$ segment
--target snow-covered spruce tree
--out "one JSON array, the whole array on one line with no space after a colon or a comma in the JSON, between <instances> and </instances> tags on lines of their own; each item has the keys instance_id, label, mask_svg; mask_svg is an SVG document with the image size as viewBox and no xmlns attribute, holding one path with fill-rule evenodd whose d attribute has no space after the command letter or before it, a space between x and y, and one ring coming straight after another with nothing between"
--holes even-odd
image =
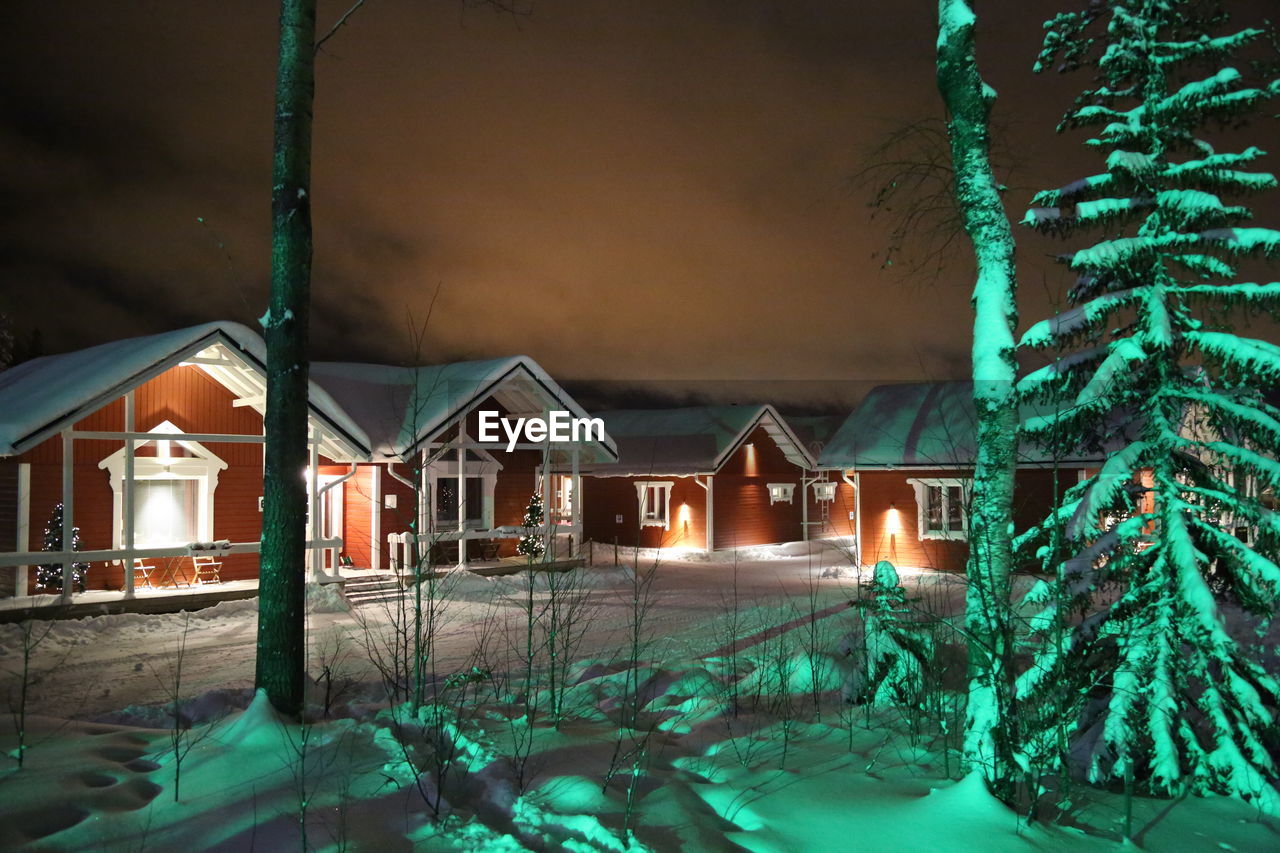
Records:
<instances>
[{"instance_id":1,"label":"snow-covered spruce tree","mask_svg":"<svg viewBox=\"0 0 1280 853\"><path fill-rule=\"evenodd\" d=\"M1013 566L1013 501L1018 421L1014 385L1017 367L1014 333L1017 324L1015 246L1012 230L990 162L989 122L995 91L981 79L976 59L975 14L968 0L939 0L939 31L937 43L937 82L947 110L957 205L975 255L977 273L972 298L974 313L971 361L977 432L969 521L965 630L968 650L968 683L964 743L964 765L982 773L992 792L1007 803L1017 800L1018 769L1015 763L1017 715L1014 708L1013 625L1010 604L1010 576Z\"/></svg>"},{"instance_id":2,"label":"snow-covered spruce tree","mask_svg":"<svg viewBox=\"0 0 1280 853\"><path fill-rule=\"evenodd\" d=\"M526 509L522 522L522 526L526 531L521 537L517 545L517 553L536 561L543 555L545 548L544 538L541 532L545 520L542 497L539 493L534 493Z\"/></svg>"},{"instance_id":3,"label":"snow-covered spruce tree","mask_svg":"<svg viewBox=\"0 0 1280 853\"><path fill-rule=\"evenodd\" d=\"M62 502L57 502L44 529L42 550L49 552L61 552L63 547L63 532L64 510ZM44 589L61 591L63 587L63 567L61 563L42 564L37 567L37 584ZM82 592L85 590L85 580L90 564L86 562L73 562L72 567L72 578L75 589ZM79 527L72 527L71 551L80 551Z\"/></svg>"},{"instance_id":4,"label":"snow-covered spruce tree","mask_svg":"<svg viewBox=\"0 0 1280 853\"><path fill-rule=\"evenodd\" d=\"M1098 474L1071 489L1054 517L1025 537L1051 562L1059 580L1047 606L1068 609L1110 582L1119 595L1042 646L1036 663L1019 681L1019 702L1034 706L1047 695L1060 713L1040 716L1042 738L1060 725L1089 749L1087 771L1094 781L1118 780L1159 793L1218 791L1256 799L1279 810L1273 747L1280 686L1228 632L1210 581L1248 612L1265 621L1275 614L1280 579L1275 550L1280 521L1255 498L1259 487L1280 485L1280 412L1265 402L1259 389L1280 384L1280 346L1233 333L1231 319L1280 305L1280 284L1237 283L1236 264L1242 257L1280 254L1280 231L1244 225L1251 212L1228 198L1276 188L1275 177L1249 168L1264 153L1255 147L1219 152L1202 134L1206 123L1223 129L1280 92L1280 80L1239 54L1268 34L1258 29L1227 31L1218 4L1147 0L1108 0L1050 22L1039 66L1093 67L1097 77L1067 114L1060 129L1099 128L1087 144L1105 156L1106 171L1036 195L1026 223L1048 233L1100 232L1101 240L1062 258L1077 275L1069 311L1026 331L1024 346L1066 348L1067 356L1023 379L1023 391L1057 411L1027 425L1037 438L1096 436L1113 450ZM1061 549L1043 544L1051 534L1059 537Z\"/></svg>"},{"instance_id":5,"label":"snow-covered spruce tree","mask_svg":"<svg viewBox=\"0 0 1280 853\"><path fill-rule=\"evenodd\" d=\"M856 704L870 703L875 706L890 706L919 711L923 700L926 674L934 655L933 639L912 621L906 602L906 595L892 562L880 561L875 566L870 600L860 603L864 610L864 632L865 662L850 691L850 699Z\"/></svg>"}]
</instances>

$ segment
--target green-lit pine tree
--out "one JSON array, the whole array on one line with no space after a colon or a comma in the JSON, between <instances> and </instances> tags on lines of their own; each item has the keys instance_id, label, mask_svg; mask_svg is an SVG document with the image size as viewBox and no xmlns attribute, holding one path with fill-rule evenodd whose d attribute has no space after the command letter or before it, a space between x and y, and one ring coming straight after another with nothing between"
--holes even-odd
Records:
<instances>
[{"instance_id":1,"label":"green-lit pine tree","mask_svg":"<svg viewBox=\"0 0 1280 853\"><path fill-rule=\"evenodd\" d=\"M59 501L54 508L45 527L42 550L49 552L62 552L64 512L63 504ZM42 564L37 567L37 584L47 590L61 591L63 587L63 568L60 563ZM72 577L75 590L81 592L85 590L85 581L89 567L88 562L73 562L72 567ZM72 527L71 551L80 551L79 527Z\"/></svg>"},{"instance_id":2,"label":"green-lit pine tree","mask_svg":"<svg viewBox=\"0 0 1280 853\"><path fill-rule=\"evenodd\" d=\"M1251 114L1280 90L1274 69L1238 59L1246 49L1260 49L1272 34L1260 29L1226 30L1219 4L1165 0L1102 0L1081 13L1051 20L1038 67L1094 68L1096 80L1077 100L1059 129L1097 128L1086 144L1105 157L1105 171L1037 195L1025 223L1048 233L1098 232L1102 239L1062 258L1077 275L1068 312L1029 328L1021 344L1067 353L1022 381L1022 390L1056 411L1027 425L1038 441L1094 434L1113 451L1097 474L1070 489L1055 516L1023 538L1057 574L1053 590L1040 589L1042 644L1035 664L1019 681L1019 703L1057 710L1036 716L1037 730L1025 733L1024 749L1041 752L1063 730L1075 745L1089 744L1087 771L1093 781L1117 780L1163 794L1215 791L1256 798L1274 810L1280 803L1268 780L1277 776L1274 746L1280 685L1227 630L1213 586L1261 621L1275 615L1280 573L1276 560L1280 521L1255 496L1280 482L1280 411L1266 403L1258 389L1280 384L1280 346L1234 333L1232 319L1280 306L1280 285L1236 282L1239 259L1280 253L1280 231L1247 226L1250 209L1224 199L1276 188L1276 178L1250 168L1263 152L1255 147L1219 152L1202 134L1207 123L1220 129ZM1063 618L1106 584L1119 593L1081 619Z\"/></svg>"},{"instance_id":3,"label":"green-lit pine tree","mask_svg":"<svg viewBox=\"0 0 1280 853\"><path fill-rule=\"evenodd\" d=\"M540 559L545 551L544 536L540 533L545 520L542 496L535 492L526 508L522 522L522 526L525 530L517 545L517 553L533 560Z\"/></svg>"},{"instance_id":4,"label":"green-lit pine tree","mask_svg":"<svg viewBox=\"0 0 1280 853\"><path fill-rule=\"evenodd\" d=\"M934 657L933 639L912 621L907 605L906 593L900 584L895 567L889 561L879 561L875 567L870 601L863 602L865 661L861 677L857 679L850 697L854 703L919 709L923 701L926 674Z\"/></svg>"}]
</instances>

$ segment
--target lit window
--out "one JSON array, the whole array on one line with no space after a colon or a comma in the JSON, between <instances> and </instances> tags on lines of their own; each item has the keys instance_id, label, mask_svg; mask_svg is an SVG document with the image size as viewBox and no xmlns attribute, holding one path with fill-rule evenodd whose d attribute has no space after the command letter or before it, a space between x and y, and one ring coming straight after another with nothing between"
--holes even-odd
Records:
<instances>
[{"instance_id":1,"label":"lit window","mask_svg":"<svg viewBox=\"0 0 1280 853\"><path fill-rule=\"evenodd\" d=\"M911 479L907 481L915 488L918 513L918 534L920 539L951 539L962 540L967 538L967 503L970 487L970 480L950 478L935 479Z\"/></svg>"},{"instance_id":2,"label":"lit window","mask_svg":"<svg viewBox=\"0 0 1280 853\"><path fill-rule=\"evenodd\" d=\"M642 481L636 483L639 506L640 527L655 526L670 530L670 500L673 481Z\"/></svg>"},{"instance_id":3,"label":"lit window","mask_svg":"<svg viewBox=\"0 0 1280 853\"><path fill-rule=\"evenodd\" d=\"M556 475L553 479L554 488L553 503L555 518L559 521L570 522L573 517L573 477L569 475Z\"/></svg>"},{"instance_id":4,"label":"lit window","mask_svg":"<svg viewBox=\"0 0 1280 853\"><path fill-rule=\"evenodd\" d=\"M824 501L831 502L835 500L837 483L833 482L819 482L813 484L814 494L815 501Z\"/></svg>"},{"instance_id":5,"label":"lit window","mask_svg":"<svg viewBox=\"0 0 1280 853\"><path fill-rule=\"evenodd\" d=\"M794 494L794 483L769 483L768 487L771 505L780 502L792 503Z\"/></svg>"},{"instance_id":6,"label":"lit window","mask_svg":"<svg viewBox=\"0 0 1280 853\"><path fill-rule=\"evenodd\" d=\"M220 473L228 464L198 443L185 440L176 426L166 420L151 430L158 438L139 442L135 446L134 473L134 542L136 547L168 547L213 540L213 499ZM119 548L124 546L124 449L120 448L101 461L98 466L108 472L113 493L113 546Z\"/></svg>"}]
</instances>

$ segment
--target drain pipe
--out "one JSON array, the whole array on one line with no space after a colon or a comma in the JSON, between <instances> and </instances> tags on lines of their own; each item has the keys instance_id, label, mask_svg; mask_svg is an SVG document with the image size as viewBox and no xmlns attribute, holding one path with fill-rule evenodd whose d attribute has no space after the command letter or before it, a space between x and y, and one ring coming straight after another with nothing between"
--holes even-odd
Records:
<instances>
[{"instance_id":1,"label":"drain pipe","mask_svg":"<svg viewBox=\"0 0 1280 853\"><path fill-rule=\"evenodd\" d=\"M855 495L854 507L855 521L855 551L857 567L860 573L862 563L862 523L860 477L860 472L855 470L853 479L849 479L848 472L842 469L841 474L842 480L853 488Z\"/></svg>"},{"instance_id":2,"label":"drain pipe","mask_svg":"<svg viewBox=\"0 0 1280 853\"><path fill-rule=\"evenodd\" d=\"M706 474L706 482L698 480L698 475L694 474L693 480L697 485L703 488L706 493L705 505L704 534L705 547L708 554L714 550L714 521L713 474Z\"/></svg>"},{"instance_id":3,"label":"drain pipe","mask_svg":"<svg viewBox=\"0 0 1280 853\"><path fill-rule=\"evenodd\" d=\"M348 472L342 476L326 484L318 489L315 498L315 505L317 509L321 506L324 495L330 490L352 478L357 470L357 463L352 461ZM341 574L336 552L334 556L333 576L327 576L319 559L312 573L312 582L319 582L323 577L332 580L341 579ZM317 540L321 539L320 530L313 527L313 533Z\"/></svg>"}]
</instances>

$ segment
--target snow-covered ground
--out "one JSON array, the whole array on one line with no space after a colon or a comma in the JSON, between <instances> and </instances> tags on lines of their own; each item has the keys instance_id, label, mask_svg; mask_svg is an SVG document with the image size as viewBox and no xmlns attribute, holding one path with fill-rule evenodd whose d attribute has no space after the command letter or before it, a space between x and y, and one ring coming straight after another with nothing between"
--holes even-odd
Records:
<instances>
[{"instance_id":1,"label":"snow-covered ground","mask_svg":"<svg viewBox=\"0 0 1280 853\"><path fill-rule=\"evenodd\" d=\"M0 850L28 844L37 849L676 850L1086 850L1115 848L1124 810L1121 796L1081 787L1059 822L1029 825L986 794L978 780L958 780L955 708L946 701L913 717L844 701L857 666L841 641L856 625L861 583L838 550L791 547L726 556L624 554L624 561L537 580L460 576L440 583L430 690L418 710L385 688L402 613L394 605L367 605L349 613L322 599L310 617L311 726L286 725L251 691L257 613L254 601L229 602L191 614L105 616L73 621L0 626L0 659L12 708L26 647L30 648L24 767L11 759L0 774ZM1189 798L1178 802L1137 799L1133 826L1146 850L1272 850L1280 843L1276 822L1238 800ZM963 656L947 641L950 619L962 609L963 578L902 570L911 604L938 637L937 678L948 688L963 685ZM11 756L18 743L12 716L0 744ZM177 694L183 723L175 742L172 707ZM532 635L536 658L531 668L523 654Z\"/></svg>"}]
</instances>

